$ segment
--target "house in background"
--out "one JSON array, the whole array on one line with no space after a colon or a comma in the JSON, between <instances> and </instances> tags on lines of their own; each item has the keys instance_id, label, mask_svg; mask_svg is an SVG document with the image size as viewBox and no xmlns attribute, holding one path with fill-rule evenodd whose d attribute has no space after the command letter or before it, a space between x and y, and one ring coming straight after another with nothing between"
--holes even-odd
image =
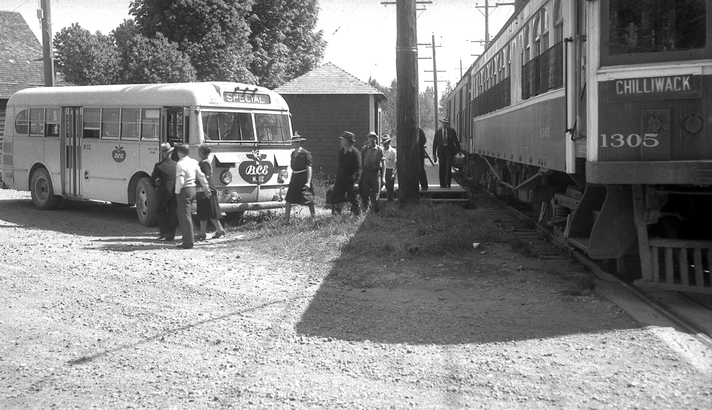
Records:
<instances>
[{"instance_id":1,"label":"house in background","mask_svg":"<svg viewBox=\"0 0 712 410\"><path fill-rule=\"evenodd\" d=\"M313 163L315 174L320 171L328 175L335 175L337 167L337 153L340 147L339 137L345 130L354 133L357 141L355 145L358 149L365 143L369 132L381 133L381 108L387 97L378 90L331 63L327 63L275 89L279 93L285 98L291 111L293 129L307 139L303 146L312 153Z\"/></svg>"},{"instance_id":2,"label":"house in background","mask_svg":"<svg viewBox=\"0 0 712 410\"><path fill-rule=\"evenodd\" d=\"M19 12L0 11L0 139L4 133L4 122L7 103L11 95L17 91L27 88L44 86L43 57L42 46Z\"/></svg>"},{"instance_id":3,"label":"house in background","mask_svg":"<svg viewBox=\"0 0 712 410\"><path fill-rule=\"evenodd\" d=\"M43 57L42 46L19 12L0 11L0 153L2 149L2 141L5 128L6 106L11 95L24 88L44 86ZM0 178L0 187L4 186Z\"/></svg>"}]
</instances>

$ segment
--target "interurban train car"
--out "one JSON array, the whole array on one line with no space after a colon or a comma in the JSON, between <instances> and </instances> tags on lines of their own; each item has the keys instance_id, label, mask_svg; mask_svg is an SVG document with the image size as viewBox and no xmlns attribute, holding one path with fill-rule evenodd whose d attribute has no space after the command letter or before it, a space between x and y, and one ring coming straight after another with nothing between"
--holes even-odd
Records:
<instances>
[{"instance_id":1,"label":"interurban train car","mask_svg":"<svg viewBox=\"0 0 712 410\"><path fill-rule=\"evenodd\" d=\"M707 0L530 0L518 2L512 17L448 95L446 110L468 153L463 172L498 194L508 195L528 203L539 212L540 220L572 248L576 248L627 278L636 279L638 285L712 293L709 270L712 253L712 13Z\"/></svg>"}]
</instances>

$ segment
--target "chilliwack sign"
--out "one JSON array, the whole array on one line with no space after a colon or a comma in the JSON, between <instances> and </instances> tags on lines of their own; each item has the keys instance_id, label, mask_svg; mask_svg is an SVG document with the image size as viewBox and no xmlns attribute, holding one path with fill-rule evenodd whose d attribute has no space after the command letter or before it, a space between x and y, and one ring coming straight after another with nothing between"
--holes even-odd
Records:
<instances>
[{"instance_id":1,"label":"chilliwack sign","mask_svg":"<svg viewBox=\"0 0 712 410\"><path fill-rule=\"evenodd\" d=\"M620 79L607 82L610 91L609 96L620 98L633 97L660 96L661 94L668 95L672 98L679 97L689 97L701 94L701 83L699 76L689 75L683 75L624 79Z\"/></svg>"}]
</instances>

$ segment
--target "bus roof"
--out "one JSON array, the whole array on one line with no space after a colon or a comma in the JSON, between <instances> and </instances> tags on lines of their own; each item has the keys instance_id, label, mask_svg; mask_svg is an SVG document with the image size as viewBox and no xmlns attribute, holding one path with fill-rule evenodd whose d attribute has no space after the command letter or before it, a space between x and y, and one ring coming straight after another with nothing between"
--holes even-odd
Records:
<instances>
[{"instance_id":1,"label":"bus roof","mask_svg":"<svg viewBox=\"0 0 712 410\"><path fill-rule=\"evenodd\" d=\"M137 84L29 88L14 93L8 102L8 106L95 106L99 107L112 106L116 107L127 106L201 106L241 108L288 110L287 104L280 95L266 88L247 84L223 82L196 82L195 83ZM261 99L262 103L226 102L225 93L235 95L269 95L269 100Z\"/></svg>"}]
</instances>

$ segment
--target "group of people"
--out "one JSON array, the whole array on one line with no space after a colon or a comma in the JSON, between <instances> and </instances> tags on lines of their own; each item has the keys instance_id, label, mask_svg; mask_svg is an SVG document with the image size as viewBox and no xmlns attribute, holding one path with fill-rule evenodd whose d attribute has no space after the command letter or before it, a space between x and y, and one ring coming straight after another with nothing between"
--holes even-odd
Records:
<instances>
[{"instance_id":1,"label":"group of people","mask_svg":"<svg viewBox=\"0 0 712 410\"><path fill-rule=\"evenodd\" d=\"M209 219L217 229L212 239L223 237L225 232L220 222L221 213L217 197L217 190L209 183L212 176L212 166L208 158L211 150L208 145L201 145L198 150L200 161L195 160L189 156L189 146L185 144L176 144L173 148L167 143L162 143L160 149L162 158L160 162L155 165L151 177L151 182L156 189L157 205L157 213L159 229L159 240L169 242L175 241L176 226L181 228L182 242L177 246L183 249L192 249L195 241L203 241L207 239L207 225ZM192 203L196 201L199 224L199 233L195 237L192 216Z\"/></svg>"},{"instance_id":2,"label":"group of people","mask_svg":"<svg viewBox=\"0 0 712 410\"><path fill-rule=\"evenodd\" d=\"M372 132L367 135L367 144L359 151L354 147L355 137L353 133L345 130L340 137L341 147L338 153L338 162L336 180L326 200L332 205L332 213L337 214L341 213L341 203L350 202L352 214L357 215L368 210L379 211L378 199L382 186L386 185L387 201L394 201L394 186L397 175L397 152L390 144L392 140L388 134L384 134L381 140L382 148L378 142L378 135ZM451 186L453 164L455 156L461 149L456 131L449 127L449 119L443 118L439 129L435 132L433 146L434 165L439 163L439 177L440 187L446 188ZM425 159L429 157L426 150L427 139L423 130L418 128L418 143L420 158L419 182L422 190L428 190L428 181L424 166ZM359 207L359 195L361 202Z\"/></svg>"}]
</instances>

